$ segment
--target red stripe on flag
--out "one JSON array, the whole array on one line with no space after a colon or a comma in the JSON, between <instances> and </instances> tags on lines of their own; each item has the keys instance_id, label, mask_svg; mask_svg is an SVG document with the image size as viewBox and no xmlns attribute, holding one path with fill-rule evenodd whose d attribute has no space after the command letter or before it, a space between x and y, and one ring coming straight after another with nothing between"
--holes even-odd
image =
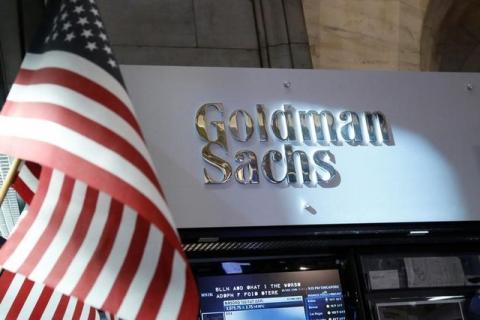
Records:
<instances>
[{"instance_id":1,"label":"red stripe on flag","mask_svg":"<svg viewBox=\"0 0 480 320\"><path fill-rule=\"evenodd\" d=\"M27 204L31 203L32 200L35 194L34 193L25 183L23 180L17 177L17 178L12 185L13 187L20 196Z\"/></svg>"},{"instance_id":2,"label":"red stripe on flag","mask_svg":"<svg viewBox=\"0 0 480 320\"><path fill-rule=\"evenodd\" d=\"M142 258L147 240L149 231L149 224L143 219L137 218L134 232L128 251L121 268L118 274L115 282L102 308L103 309L113 314L117 313L138 268Z\"/></svg>"},{"instance_id":3,"label":"red stripe on flag","mask_svg":"<svg viewBox=\"0 0 480 320\"><path fill-rule=\"evenodd\" d=\"M89 228L94 215L96 205L98 198L98 191L88 187L81 212L77 221L73 232L65 248L46 279L45 282L54 287L55 287L65 274L70 264L78 251L84 240Z\"/></svg>"},{"instance_id":4,"label":"red stripe on flag","mask_svg":"<svg viewBox=\"0 0 480 320\"><path fill-rule=\"evenodd\" d=\"M69 298L65 295L62 295L62 296L58 304L52 319L63 319L66 310L69 302Z\"/></svg>"},{"instance_id":5,"label":"red stripe on flag","mask_svg":"<svg viewBox=\"0 0 480 320\"><path fill-rule=\"evenodd\" d=\"M33 70L29 70L21 69L14 83L23 85L36 84L56 84L60 86L66 87L83 95L101 104L121 117L134 128L140 136L142 136L140 128L134 114L130 110L127 106L122 103L118 98L99 84L73 72L64 69L56 68L43 68L45 69Z\"/></svg>"},{"instance_id":6,"label":"red stripe on flag","mask_svg":"<svg viewBox=\"0 0 480 320\"><path fill-rule=\"evenodd\" d=\"M48 287L44 287L40 296L37 301L33 310L30 316L30 319L40 319L42 316L49 302L51 297L52 297L53 291L52 289Z\"/></svg>"},{"instance_id":7,"label":"red stripe on flag","mask_svg":"<svg viewBox=\"0 0 480 320\"><path fill-rule=\"evenodd\" d=\"M199 306L199 301L198 292L193 274L190 268L186 268L187 277L186 280L186 286L183 300L181 309L179 314L177 320L189 320L198 318ZM187 305L189 307L183 307Z\"/></svg>"},{"instance_id":8,"label":"red stripe on flag","mask_svg":"<svg viewBox=\"0 0 480 320\"><path fill-rule=\"evenodd\" d=\"M81 301L77 301L72 318L73 319L80 319L80 318L84 305Z\"/></svg>"},{"instance_id":9,"label":"red stripe on flag","mask_svg":"<svg viewBox=\"0 0 480 320\"><path fill-rule=\"evenodd\" d=\"M15 274L11 272L7 271L4 270L1 274L0 277L0 304L2 301L6 294L8 289L10 286L15 276Z\"/></svg>"},{"instance_id":10,"label":"red stripe on flag","mask_svg":"<svg viewBox=\"0 0 480 320\"><path fill-rule=\"evenodd\" d=\"M3 115L27 118L41 119L51 121L57 123L78 133L92 140L117 153L125 159L133 164L148 177L149 180L155 185L159 192L161 192L157 177L151 166L135 147L114 132L104 127L97 122L91 120L75 112L54 104L42 103L24 102L20 103L8 101L4 104Z\"/></svg>"},{"instance_id":11,"label":"red stripe on flag","mask_svg":"<svg viewBox=\"0 0 480 320\"><path fill-rule=\"evenodd\" d=\"M28 231L33 223L44 200L46 195L51 178L52 174L52 170L45 168L42 172L42 176L39 184L37 193L29 209L30 213L18 221L15 231L11 234L7 242L2 246L0 253L0 265L3 265L8 257L14 252L17 246Z\"/></svg>"},{"instance_id":12,"label":"red stripe on flag","mask_svg":"<svg viewBox=\"0 0 480 320\"><path fill-rule=\"evenodd\" d=\"M34 282L30 281L27 278L23 283L20 289L16 295L15 299L6 317L6 319L17 319L20 312L26 300L27 299L34 284Z\"/></svg>"},{"instance_id":13,"label":"red stripe on flag","mask_svg":"<svg viewBox=\"0 0 480 320\"><path fill-rule=\"evenodd\" d=\"M25 165L37 179L40 177L42 167L36 163L31 162L27 161L26 163L25 161Z\"/></svg>"},{"instance_id":14,"label":"red stripe on flag","mask_svg":"<svg viewBox=\"0 0 480 320\"><path fill-rule=\"evenodd\" d=\"M83 271L80 280L72 292L72 294L83 299L86 297L93 286L105 263L112 249L116 237L121 235L117 234L120 224L122 216L123 205L117 201L112 200L106 223L106 227L103 232L98 245L87 266Z\"/></svg>"},{"instance_id":15,"label":"red stripe on flag","mask_svg":"<svg viewBox=\"0 0 480 320\"><path fill-rule=\"evenodd\" d=\"M153 203L137 189L111 173L91 163L56 146L43 142L36 141L15 137L8 137L10 144L4 146L5 152L23 159L29 159L33 153L37 161L51 167L54 167L63 172L68 172L73 177L77 179L81 179L94 188L101 190L109 194L114 198L130 207L146 220L154 224L161 230L165 237L184 258L186 258L175 231L165 217ZM1 256L3 256L3 252L0 252ZM8 245L9 241L4 245Z\"/></svg>"},{"instance_id":16,"label":"red stripe on flag","mask_svg":"<svg viewBox=\"0 0 480 320\"><path fill-rule=\"evenodd\" d=\"M91 308L89 313L88 320L95 320L95 319L97 312L96 313L95 309Z\"/></svg>"},{"instance_id":17,"label":"red stripe on flag","mask_svg":"<svg viewBox=\"0 0 480 320\"><path fill-rule=\"evenodd\" d=\"M50 245L56 235L59 228L64 220L65 214L71 199L75 181L71 178L65 176L59 198L47 227L34 246L28 257L21 266L18 271L20 273L28 276L34 269Z\"/></svg>"},{"instance_id":18,"label":"red stripe on flag","mask_svg":"<svg viewBox=\"0 0 480 320\"><path fill-rule=\"evenodd\" d=\"M41 168L38 164L27 161L26 160L21 168L19 173L12 186L17 192L24 201L28 204L30 204L35 194L38 183L39 175L40 177ZM36 179L37 183L33 184L33 181L30 181L30 185L27 184L20 175L20 172L29 172L33 176L32 179Z\"/></svg>"},{"instance_id":19,"label":"red stripe on flag","mask_svg":"<svg viewBox=\"0 0 480 320\"><path fill-rule=\"evenodd\" d=\"M174 251L170 244L164 240L163 242L160 259L157 265L152 281L151 281L145 296L144 300L137 316L138 319L146 319L155 318L159 311L160 307L157 301L163 301L163 299L167 290L172 272Z\"/></svg>"}]
</instances>

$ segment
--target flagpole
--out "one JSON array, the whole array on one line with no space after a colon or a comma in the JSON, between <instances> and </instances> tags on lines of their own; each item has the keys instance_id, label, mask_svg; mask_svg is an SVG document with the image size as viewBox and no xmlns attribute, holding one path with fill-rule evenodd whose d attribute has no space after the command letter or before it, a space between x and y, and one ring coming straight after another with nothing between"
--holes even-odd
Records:
<instances>
[{"instance_id":1,"label":"flagpole","mask_svg":"<svg viewBox=\"0 0 480 320\"><path fill-rule=\"evenodd\" d=\"M0 189L0 206L2 205L5 198L8 192L8 190L13 183L16 177L16 175L20 166L22 162L22 160L18 158L15 158L11 165L6 177Z\"/></svg>"}]
</instances>

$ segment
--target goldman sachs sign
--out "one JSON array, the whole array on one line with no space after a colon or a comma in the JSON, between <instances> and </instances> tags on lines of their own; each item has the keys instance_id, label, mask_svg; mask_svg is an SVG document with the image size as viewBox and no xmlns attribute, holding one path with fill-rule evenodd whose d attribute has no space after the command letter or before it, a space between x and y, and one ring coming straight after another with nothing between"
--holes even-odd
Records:
<instances>
[{"instance_id":1,"label":"goldman sachs sign","mask_svg":"<svg viewBox=\"0 0 480 320\"><path fill-rule=\"evenodd\" d=\"M247 111L239 109L226 115L223 103L206 103L199 108L195 116L196 132L206 142L201 150L202 158L208 165L203 172L205 184L225 184L233 178L240 184L259 184L262 178L270 183L293 185L303 184L308 186L335 187L339 185L341 174L336 167L336 159L334 153L324 148L332 146L356 147L354 146L375 147L394 146L394 138L386 116L381 112L365 112L343 111L335 113L319 109L299 110L291 105L283 105L283 108L271 111L263 104L256 104L256 112L253 116ZM269 149L266 144L261 155L249 150L247 144L253 139L258 139L262 143L267 143L271 138L283 144L283 149ZM246 145L238 150L232 150L227 141L227 135L231 135L233 139ZM207 114L216 113L219 120L209 120ZM211 170L215 170L221 175L217 178L212 178ZM225 157L234 151L233 160ZM215 146L224 154L213 152ZM208 126L213 128L212 133L207 130Z\"/></svg>"},{"instance_id":2,"label":"goldman sachs sign","mask_svg":"<svg viewBox=\"0 0 480 320\"><path fill-rule=\"evenodd\" d=\"M326 224L431 221L463 221L480 220L480 144L478 138L480 123L480 74L470 74L318 71L141 66L125 66L122 71L168 202L178 227L182 228L308 224ZM283 85L286 81L291 83L289 89ZM318 214L308 211L312 206ZM468 82L474 89L468 91Z\"/></svg>"}]
</instances>

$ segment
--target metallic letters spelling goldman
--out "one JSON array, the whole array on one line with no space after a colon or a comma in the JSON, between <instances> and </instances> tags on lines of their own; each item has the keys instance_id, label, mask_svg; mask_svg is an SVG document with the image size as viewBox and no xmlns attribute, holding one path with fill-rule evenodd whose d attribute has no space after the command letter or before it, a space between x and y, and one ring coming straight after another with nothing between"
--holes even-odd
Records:
<instances>
[{"instance_id":1,"label":"metallic letters spelling goldman","mask_svg":"<svg viewBox=\"0 0 480 320\"><path fill-rule=\"evenodd\" d=\"M314 110L300 111L289 105L283 105L282 108L269 113L264 105L258 104L254 117L244 110L234 110L228 118L228 130L234 139L246 145L254 138L254 131L258 131L257 138L266 145L270 139L283 143L283 150L268 149L262 154L260 169L265 180L273 184L293 185L298 186L305 185L311 187L319 186L329 188L338 186L341 180L340 174L335 167L336 162L335 157L330 151L317 149L312 152L305 152L302 148L320 146L324 148L330 146L394 146L394 141L392 131L384 114L380 112L364 112L342 111L335 114L327 110ZM228 153L226 121L223 103L206 103L198 109L195 120L196 129L201 139L207 142L201 150L203 160L211 167L204 169L204 184L224 184L230 181L233 175L239 184L259 184L260 178L257 156L252 150L240 150L235 153L234 160L237 168L233 169L232 164L224 158ZM213 118L221 120L207 120L207 114Z\"/></svg>"}]
</instances>

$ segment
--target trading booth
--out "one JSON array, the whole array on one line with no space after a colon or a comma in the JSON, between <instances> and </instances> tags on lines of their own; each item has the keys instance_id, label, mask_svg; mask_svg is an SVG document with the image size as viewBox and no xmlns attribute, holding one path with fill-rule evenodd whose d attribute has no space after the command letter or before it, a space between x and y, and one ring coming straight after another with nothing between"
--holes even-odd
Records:
<instances>
[{"instance_id":1,"label":"trading booth","mask_svg":"<svg viewBox=\"0 0 480 320\"><path fill-rule=\"evenodd\" d=\"M442 320L480 319L480 298L477 292L480 285L480 76L476 74L393 72L349 72L310 70L278 70L136 66L123 66L124 75L170 207L197 280L201 307L199 320L273 319L278 320L404 319Z\"/></svg>"}]
</instances>

